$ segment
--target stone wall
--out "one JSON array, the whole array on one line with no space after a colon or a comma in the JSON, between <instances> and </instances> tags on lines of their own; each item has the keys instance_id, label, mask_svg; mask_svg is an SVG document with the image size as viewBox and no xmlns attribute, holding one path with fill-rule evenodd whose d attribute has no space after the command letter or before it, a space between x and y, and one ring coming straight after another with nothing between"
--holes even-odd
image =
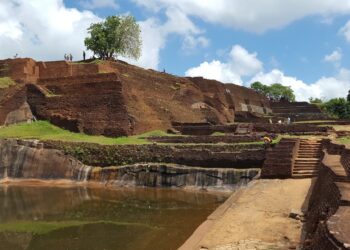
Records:
<instances>
[{"instance_id":1,"label":"stone wall","mask_svg":"<svg viewBox=\"0 0 350 250\"><path fill-rule=\"evenodd\" d=\"M350 243L349 238L350 228L348 222L350 219L350 176L344 171L348 166L349 157L348 154L349 149L329 141L324 144L327 151L326 158L333 157L332 160L324 160L312 190L308 207L308 211L306 215L307 220L305 227L306 239L305 249L323 250L350 249Z\"/></svg>"},{"instance_id":2,"label":"stone wall","mask_svg":"<svg viewBox=\"0 0 350 250\"><path fill-rule=\"evenodd\" d=\"M279 102L271 102L271 107L273 112L276 116L285 117L289 117L294 121L317 120L322 120L329 119L327 115L323 113L322 112L320 108L316 105L305 102L292 102L283 101Z\"/></svg>"},{"instance_id":3,"label":"stone wall","mask_svg":"<svg viewBox=\"0 0 350 250\"><path fill-rule=\"evenodd\" d=\"M288 139L284 138L274 147L269 149L266 154L266 159L264 162L261 174L261 178L291 178L292 176L293 166L294 160L299 143L300 139Z\"/></svg>"},{"instance_id":4,"label":"stone wall","mask_svg":"<svg viewBox=\"0 0 350 250\"><path fill-rule=\"evenodd\" d=\"M261 135L253 135L249 136L239 135L235 136L235 135L213 136L207 136L203 135L205 136L175 136L151 137L147 138L148 140L160 143L231 143L252 142L262 142L262 140ZM276 134L272 134L271 133L270 138L276 138Z\"/></svg>"},{"instance_id":5,"label":"stone wall","mask_svg":"<svg viewBox=\"0 0 350 250\"><path fill-rule=\"evenodd\" d=\"M87 143L70 143L54 141L45 142L45 147L49 147L61 150L88 165L105 167L108 166L117 166L147 162L160 163L171 163L189 166L195 166L211 168L260 168L265 158L265 151L262 145L181 145L117 145L109 146Z\"/></svg>"},{"instance_id":6,"label":"stone wall","mask_svg":"<svg viewBox=\"0 0 350 250\"><path fill-rule=\"evenodd\" d=\"M283 124L256 123L252 124L253 132L263 133L282 134L318 134L327 135L325 134L333 128L330 127L321 127L316 125L300 124L289 124L291 125ZM237 128L237 124L227 125L221 125L199 124L186 124L176 123L172 125L175 129L186 135L208 135L212 134L216 132L229 133L235 133Z\"/></svg>"}]
</instances>

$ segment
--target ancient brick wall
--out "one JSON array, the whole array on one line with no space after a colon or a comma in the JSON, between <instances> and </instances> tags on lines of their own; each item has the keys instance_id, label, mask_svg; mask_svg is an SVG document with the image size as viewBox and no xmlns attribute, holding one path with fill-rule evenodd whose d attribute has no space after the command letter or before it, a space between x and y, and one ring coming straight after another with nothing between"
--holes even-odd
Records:
<instances>
[{"instance_id":1,"label":"ancient brick wall","mask_svg":"<svg viewBox=\"0 0 350 250\"><path fill-rule=\"evenodd\" d=\"M9 59L5 60L0 60L0 77L4 77L7 76L18 82L24 82L22 83L28 82L35 83L39 76L39 69L35 61L29 58L22 58L20 59L13 60Z\"/></svg>"},{"instance_id":2,"label":"ancient brick wall","mask_svg":"<svg viewBox=\"0 0 350 250\"><path fill-rule=\"evenodd\" d=\"M341 162L346 171L349 177L350 175L350 149L347 149L347 148L343 150L341 156Z\"/></svg>"},{"instance_id":3,"label":"ancient brick wall","mask_svg":"<svg viewBox=\"0 0 350 250\"><path fill-rule=\"evenodd\" d=\"M262 141L261 136L257 135L235 135L213 136L207 136L203 135L205 136L183 136L151 137L147 138L147 139L155 142L164 143L231 143L252 142L260 142ZM272 138L276 138L276 135L269 135L271 139Z\"/></svg>"},{"instance_id":4,"label":"ancient brick wall","mask_svg":"<svg viewBox=\"0 0 350 250\"><path fill-rule=\"evenodd\" d=\"M259 132L264 132L264 131L272 133L285 133L306 132L326 132L332 128L330 127L320 127L315 125L301 124L289 124L291 125L283 124L276 124L256 123L258 124L254 124L254 131Z\"/></svg>"},{"instance_id":5,"label":"ancient brick wall","mask_svg":"<svg viewBox=\"0 0 350 250\"><path fill-rule=\"evenodd\" d=\"M82 132L93 135L120 136L130 134L132 130L132 119L129 117L125 106L123 94L123 86L115 74L100 74L81 77L70 77L46 79L39 81L39 86L31 85L28 86L28 102L32 109L35 116L41 119L47 120L63 128L68 129L74 132Z\"/></svg>"},{"instance_id":6,"label":"ancient brick wall","mask_svg":"<svg viewBox=\"0 0 350 250\"><path fill-rule=\"evenodd\" d=\"M223 103L227 103L226 105L231 109L235 111L240 111L256 113L262 114L266 114L271 113L270 104L266 97L257 93L257 92L251 89L232 84L224 84L214 80L210 80L199 77L189 78L187 79L191 80L199 88L205 93L214 98L214 100Z\"/></svg>"},{"instance_id":7,"label":"ancient brick wall","mask_svg":"<svg viewBox=\"0 0 350 250\"><path fill-rule=\"evenodd\" d=\"M288 139L284 138L273 148L271 148L267 151L261 174L261 178L291 178L293 169L293 165L294 159L296 155L296 150L299 144L299 139Z\"/></svg>"},{"instance_id":8,"label":"ancient brick wall","mask_svg":"<svg viewBox=\"0 0 350 250\"><path fill-rule=\"evenodd\" d=\"M341 169L343 167L348 169L348 149L329 141L323 144L329 154L341 156L341 167L338 162L328 162L327 164L333 164L328 166L323 163L321 166L318 177L312 189L312 192L309 200L308 211L306 215L307 221L305 225L306 236L307 240L305 245L305 249L325 250L342 249L348 249L349 245L349 229L348 222L350 218L350 195L349 197L350 187L349 176L343 175Z\"/></svg>"},{"instance_id":9,"label":"ancient brick wall","mask_svg":"<svg viewBox=\"0 0 350 250\"><path fill-rule=\"evenodd\" d=\"M5 92L3 95L3 97L0 102L0 125L5 125L7 118L10 113L20 109L26 101L26 90L24 86L14 86L5 90ZM21 120L16 121L20 123Z\"/></svg>"},{"instance_id":10,"label":"ancient brick wall","mask_svg":"<svg viewBox=\"0 0 350 250\"><path fill-rule=\"evenodd\" d=\"M305 102L292 102L283 101L279 102L271 102L271 107L274 114L281 117L290 117L293 121L316 120L321 120L328 119L327 115L322 113L321 109L316 105Z\"/></svg>"},{"instance_id":11,"label":"ancient brick wall","mask_svg":"<svg viewBox=\"0 0 350 250\"><path fill-rule=\"evenodd\" d=\"M216 132L227 133L233 133L237 130L237 125L234 124L230 125L222 125L196 124L182 123L184 124L178 123L173 123L173 127L180 132L185 135L210 135Z\"/></svg>"}]
</instances>

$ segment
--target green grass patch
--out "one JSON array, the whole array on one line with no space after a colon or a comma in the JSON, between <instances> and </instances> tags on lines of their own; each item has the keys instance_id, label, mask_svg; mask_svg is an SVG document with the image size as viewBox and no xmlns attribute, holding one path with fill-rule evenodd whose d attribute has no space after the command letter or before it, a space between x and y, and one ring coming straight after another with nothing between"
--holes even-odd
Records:
<instances>
[{"instance_id":1,"label":"green grass patch","mask_svg":"<svg viewBox=\"0 0 350 250\"><path fill-rule=\"evenodd\" d=\"M221 132L215 132L210 135L214 136L225 136L225 133Z\"/></svg>"},{"instance_id":2,"label":"green grass patch","mask_svg":"<svg viewBox=\"0 0 350 250\"><path fill-rule=\"evenodd\" d=\"M90 61L92 60L82 61L71 62L71 64L101 64L105 62L104 60L96 59L94 60Z\"/></svg>"},{"instance_id":3,"label":"green grass patch","mask_svg":"<svg viewBox=\"0 0 350 250\"><path fill-rule=\"evenodd\" d=\"M4 89L14 85L17 83L14 81L9 77L0 77L0 89Z\"/></svg>"},{"instance_id":4,"label":"green grass patch","mask_svg":"<svg viewBox=\"0 0 350 250\"><path fill-rule=\"evenodd\" d=\"M145 138L152 136L162 136L169 135L162 131L153 131L145 133L140 135L134 136L113 138L102 136L93 136L80 133L75 133L65 130L53 125L46 121L39 121L31 123L23 123L6 127L0 128L0 138L11 138L28 139L51 140L73 142L79 142L96 143L106 145L129 144L146 144L151 143Z\"/></svg>"},{"instance_id":5,"label":"green grass patch","mask_svg":"<svg viewBox=\"0 0 350 250\"><path fill-rule=\"evenodd\" d=\"M346 145L350 145L350 137L340 137L342 138L338 138L335 140L342 144Z\"/></svg>"}]
</instances>

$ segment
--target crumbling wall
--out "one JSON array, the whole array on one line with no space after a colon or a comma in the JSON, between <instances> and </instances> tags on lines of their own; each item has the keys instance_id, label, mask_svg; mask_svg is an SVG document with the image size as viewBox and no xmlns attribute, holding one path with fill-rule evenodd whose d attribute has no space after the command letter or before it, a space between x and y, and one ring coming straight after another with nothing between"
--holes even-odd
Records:
<instances>
[{"instance_id":1,"label":"crumbling wall","mask_svg":"<svg viewBox=\"0 0 350 250\"><path fill-rule=\"evenodd\" d=\"M268 150L266 154L266 158L263 165L261 175L262 178L291 178L292 176L293 166L294 160L299 143L299 139L289 139L283 138L275 147Z\"/></svg>"},{"instance_id":2,"label":"crumbling wall","mask_svg":"<svg viewBox=\"0 0 350 250\"><path fill-rule=\"evenodd\" d=\"M320 108L316 105L305 102L294 102L282 101L280 102L271 102L271 106L273 113L277 116L284 117L288 117L292 119L292 121L318 120L325 120L329 119L327 115L323 113L322 112Z\"/></svg>"},{"instance_id":3,"label":"crumbling wall","mask_svg":"<svg viewBox=\"0 0 350 250\"><path fill-rule=\"evenodd\" d=\"M29 120L33 118L32 114L26 103L26 90L25 86L21 85L19 86L13 86L5 90L3 97L0 101L0 125L8 125L16 123L23 122Z\"/></svg>"},{"instance_id":4,"label":"crumbling wall","mask_svg":"<svg viewBox=\"0 0 350 250\"><path fill-rule=\"evenodd\" d=\"M323 162L316 181L313 187L309 202L308 209L306 216L307 219L305 227L306 236L305 249L324 250L349 249L350 245L349 236L349 229L348 222L350 218L350 176L343 173L342 168L347 169L349 160L348 149L332 142L328 142L324 144L329 154L341 155L341 161L338 163L335 157L332 161Z\"/></svg>"}]
</instances>

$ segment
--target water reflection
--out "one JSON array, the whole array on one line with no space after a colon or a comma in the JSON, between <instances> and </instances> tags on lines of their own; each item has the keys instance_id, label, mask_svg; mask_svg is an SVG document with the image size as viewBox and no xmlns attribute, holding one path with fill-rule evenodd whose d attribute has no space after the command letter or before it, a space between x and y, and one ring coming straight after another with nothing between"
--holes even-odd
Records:
<instances>
[{"instance_id":1,"label":"water reflection","mask_svg":"<svg viewBox=\"0 0 350 250\"><path fill-rule=\"evenodd\" d=\"M226 199L226 195L162 189L123 189L117 190L83 187L66 188L35 186L0 186L0 243L1 249L33 249L37 250L44 249L56 250L61 249L77 250L126 249L176 249L215 208Z\"/></svg>"}]
</instances>

